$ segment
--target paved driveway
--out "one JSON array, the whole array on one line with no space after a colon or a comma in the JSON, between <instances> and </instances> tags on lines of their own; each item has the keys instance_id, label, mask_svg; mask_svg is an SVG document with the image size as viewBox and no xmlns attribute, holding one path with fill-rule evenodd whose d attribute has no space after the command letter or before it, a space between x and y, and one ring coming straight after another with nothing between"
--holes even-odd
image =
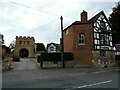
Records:
<instances>
[{"instance_id":1,"label":"paved driveway","mask_svg":"<svg viewBox=\"0 0 120 90\"><path fill-rule=\"evenodd\" d=\"M13 71L21 71L21 70L23 71L26 70L24 71L29 70L27 71L31 70L38 69L38 68L30 59L26 58L22 59L20 59L20 62L15 62L13 66Z\"/></svg>"}]
</instances>

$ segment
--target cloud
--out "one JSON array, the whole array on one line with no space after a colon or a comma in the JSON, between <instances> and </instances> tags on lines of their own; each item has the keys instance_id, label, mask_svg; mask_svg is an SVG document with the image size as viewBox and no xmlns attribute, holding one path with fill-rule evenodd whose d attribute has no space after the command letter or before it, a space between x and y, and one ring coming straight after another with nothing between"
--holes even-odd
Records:
<instances>
[{"instance_id":1,"label":"cloud","mask_svg":"<svg viewBox=\"0 0 120 90\"><path fill-rule=\"evenodd\" d=\"M59 42L59 39L61 35L60 32L60 17L62 14L63 18L64 28L65 28L72 23L77 20L80 20L80 13L84 10L88 11L89 18L93 17L96 14L100 11L103 10L108 17L109 15L112 10L111 8L115 5L115 0L114 2L110 2L111 0L110 1L102 2L99 0L96 1L98 2L91 1L89 0L89 2L85 0L84 1L82 0L0 0L0 33L1 33L4 35L5 39L5 44L8 45L14 40L16 36L34 36L36 40L36 42L40 42L47 43L51 41L60 43Z\"/></svg>"}]
</instances>

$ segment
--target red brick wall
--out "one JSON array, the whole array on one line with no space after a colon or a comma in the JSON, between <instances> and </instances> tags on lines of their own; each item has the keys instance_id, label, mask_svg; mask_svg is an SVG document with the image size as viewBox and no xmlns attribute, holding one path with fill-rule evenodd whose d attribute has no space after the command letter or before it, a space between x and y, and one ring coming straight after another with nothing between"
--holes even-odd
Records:
<instances>
[{"instance_id":1,"label":"red brick wall","mask_svg":"<svg viewBox=\"0 0 120 90\"><path fill-rule=\"evenodd\" d=\"M4 48L2 48L2 54L4 57L5 58L11 57L11 54L6 52L6 49Z\"/></svg>"},{"instance_id":2,"label":"red brick wall","mask_svg":"<svg viewBox=\"0 0 120 90\"><path fill-rule=\"evenodd\" d=\"M73 50L74 41L73 38L73 31L71 30L73 30L71 26L68 30L67 28L68 32L68 34L65 34L65 31L63 36L64 40L64 51L67 52L72 52Z\"/></svg>"},{"instance_id":3,"label":"red brick wall","mask_svg":"<svg viewBox=\"0 0 120 90\"><path fill-rule=\"evenodd\" d=\"M66 36L64 33L64 48L65 52L71 52L75 55L74 56L75 65L90 65L91 67L92 63L92 25L87 23L86 24L74 25L69 28L69 32ZM78 36L80 33L84 33L85 35L85 45L77 45L79 44L78 41Z\"/></svg>"}]
</instances>

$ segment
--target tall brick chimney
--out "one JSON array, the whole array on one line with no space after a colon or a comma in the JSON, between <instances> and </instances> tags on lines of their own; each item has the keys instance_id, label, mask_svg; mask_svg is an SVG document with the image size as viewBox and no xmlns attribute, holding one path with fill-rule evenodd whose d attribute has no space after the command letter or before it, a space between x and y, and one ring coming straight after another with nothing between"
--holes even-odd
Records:
<instances>
[{"instance_id":1,"label":"tall brick chimney","mask_svg":"<svg viewBox=\"0 0 120 90\"><path fill-rule=\"evenodd\" d=\"M87 12L83 10L83 12L81 14L81 22L85 23L86 21L87 23Z\"/></svg>"}]
</instances>

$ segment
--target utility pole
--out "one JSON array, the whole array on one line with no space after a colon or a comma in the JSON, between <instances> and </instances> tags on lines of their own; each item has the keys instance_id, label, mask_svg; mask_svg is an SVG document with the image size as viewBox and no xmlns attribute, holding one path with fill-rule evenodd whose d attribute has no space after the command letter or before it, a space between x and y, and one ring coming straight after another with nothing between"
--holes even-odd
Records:
<instances>
[{"instance_id":1,"label":"utility pole","mask_svg":"<svg viewBox=\"0 0 120 90\"><path fill-rule=\"evenodd\" d=\"M64 61L64 57L63 59L64 53L64 47L63 34L63 17L62 16L60 17L61 23L61 44L62 48L61 51L61 55L62 67L65 68Z\"/></svg>"}]
</instances>

